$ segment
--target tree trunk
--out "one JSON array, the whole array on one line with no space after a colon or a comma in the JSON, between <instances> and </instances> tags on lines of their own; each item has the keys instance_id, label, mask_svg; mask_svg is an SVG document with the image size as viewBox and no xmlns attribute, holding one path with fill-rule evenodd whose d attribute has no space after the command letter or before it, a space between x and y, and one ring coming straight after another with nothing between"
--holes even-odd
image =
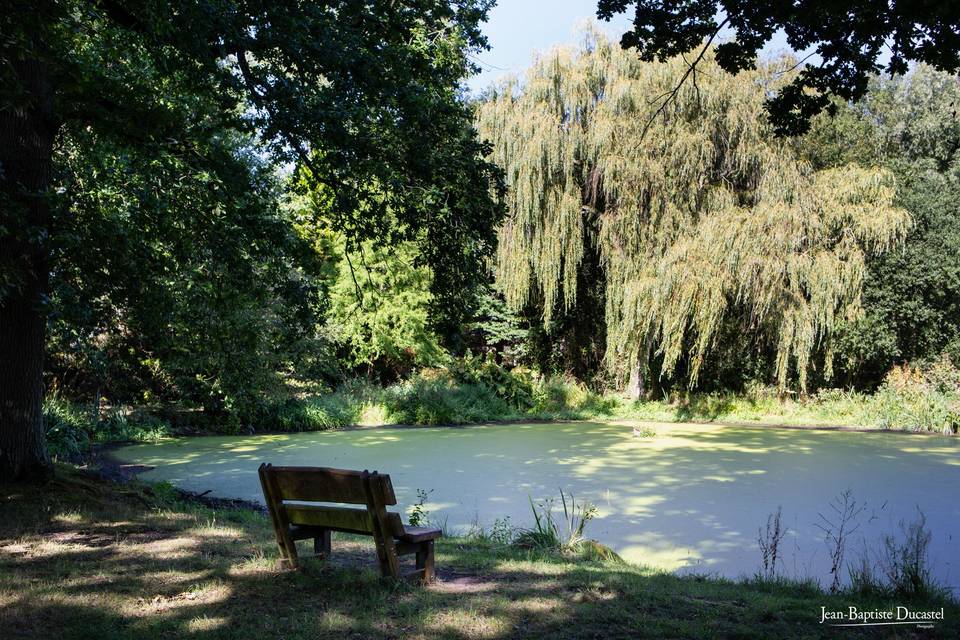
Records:
<instances>
[{"instance_id":1,"label":"tree trunk","mask_svg":"<svg viewBox=\"0 0 960 640\"><path fill-rule=\"evenodd\" d=\"M627 399L635 401L641 399L645 392L643 379L642 362L639 357L631 370L628 382L624 394Z\"/></svg>"},{"instance_id":2,"label":"tree trunk","mask_svg":"<svg viewBox=\"0 0 960 640\"><path fill-rule=\"evenodd\" d=\"M24 92L12 97L13 105L0 109L0 256L0 481L37 479L50 476L51 464L45 441L42 415L43 385L42 381L48 290L48 237L51 219L49 198L53 141L58 127L53 119L51 89L44 64L36 60L14 60L11 66Z\"/></svg>"}]
</instances>

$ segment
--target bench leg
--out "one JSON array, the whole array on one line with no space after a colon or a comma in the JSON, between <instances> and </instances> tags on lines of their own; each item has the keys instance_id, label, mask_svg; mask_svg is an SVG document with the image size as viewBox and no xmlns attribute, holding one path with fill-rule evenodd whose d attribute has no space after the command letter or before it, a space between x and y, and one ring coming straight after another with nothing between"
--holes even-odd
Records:
<instances>
[{"instance_id":1,"label":"bench leg","mask_svg":"<svg viewBox=\"0 0 960 640\"><path fill-rule=\"evenodd\" d=\"M388 540L377 545L378 557L382 576L396 579L400 578L400 571L399 562L395 546L391 537Z\"/></svg>"},{"instance_id":2,"label":"bench leg","mask_svg":"<svg viewBox=\"0 0 960 640\"><path fill-rule=\"evenodd\" d=\"M434 541L430 540L423 543L416 554L416 568L421 574L421 579L425 582L429 582L433 580L435 576L434 565Z\"/></svg>"},{"instance_id":3,"label":"bench leg","mask_svg":"<svg viewBox=\"0 0 960 640\"><path fill-rule=\"evenodd\" d=\"M288 532L278 543L280 548L281 556L279 562L280 568L286 568L299 569L299 559L296 544Z\"/></svg>"},{"instance_id":4,"label":"bench leg","mask_svg":"<svg viewBox=\"0 0 960 640\"><path fill-rule=\"evenodd\" d=\"M318 536L314 538L314 553L326 560L330 558L331 552L331 531L324 529Z\"/></svg>"}]
</instances>

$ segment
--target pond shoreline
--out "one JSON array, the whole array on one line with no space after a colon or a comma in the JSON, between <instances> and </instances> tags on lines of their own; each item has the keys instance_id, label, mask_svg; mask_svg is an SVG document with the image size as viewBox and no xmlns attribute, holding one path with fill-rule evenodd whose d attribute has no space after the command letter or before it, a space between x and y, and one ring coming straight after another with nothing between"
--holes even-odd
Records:
<instances>
[{"instance_id":1,"label":"pond shoreline","mask_svg":"<svg viewBox=\"0 0 960 640\"><path fill-rule=\"evenodd\" d=\"M293 431L269 429L265 430L254 430L233 434L204 430L189 430L173 434L170 438L184 438L229 436L244 437L264 435L288 435L302 433L369 431L388 429L412 430L417 429L466 429L490 426L499 426L515 424L556 424L561 425L588 422L627 426L636 425L712 425L724 427L746 428L766 430L792 430L838 432L894 434L951 437L960 437L960 433L947 433L940 431L929 431L874 427L861 427L845 425L803 425L754 421L687 420L675 421L653 420L649 419L595 418L545 419L531 418L508 420L492 420L470 423L454 423L432 424L406 423L365 425L357 424L324 429ZM101 449L140 443L137 441L122 441L100 445Z\"/></svg>"}]
</instances>

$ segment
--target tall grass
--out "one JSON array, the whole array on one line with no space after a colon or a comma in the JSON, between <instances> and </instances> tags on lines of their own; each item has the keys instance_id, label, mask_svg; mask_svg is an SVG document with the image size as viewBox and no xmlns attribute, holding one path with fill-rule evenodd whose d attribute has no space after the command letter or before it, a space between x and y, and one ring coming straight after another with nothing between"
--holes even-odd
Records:
<instances>
[{"instance_id":1,"label":"tall grass","mask_svg":"<svg viewBox=\"0 0 960 640\"><path fill-rule=\"evenodd\" d=\"M890 533L882 535L880 551L877 560L871 560L870 555L866 549L849 568L850 588L853 593L896 597L902 600L925 601L937 601L951 597L950 590L933 578L929 555L929 544L933 534L927 527L925 514L918 509L917 518L911 522L903 521L899 523L899 533Z\"/></svg>"},{"instance_id":2,"label":"tall grass","mask_svg":"<svg viewBox=\"0 0 960 640\"><path fill-rule=\"evenodd\" d=\"M572 553L578 552L586 541L584 534L586 525L598 514L597 507L588 502L577 503L573 494L567 495L560 489L560 496L563 516L559 518L554 514L555 504L554 498L550 497L536 503L530 497L530 503L534 521L533 527L522 531L514 538L513 544L522 548L536 549Z\"/></svg>"}]
</instances>

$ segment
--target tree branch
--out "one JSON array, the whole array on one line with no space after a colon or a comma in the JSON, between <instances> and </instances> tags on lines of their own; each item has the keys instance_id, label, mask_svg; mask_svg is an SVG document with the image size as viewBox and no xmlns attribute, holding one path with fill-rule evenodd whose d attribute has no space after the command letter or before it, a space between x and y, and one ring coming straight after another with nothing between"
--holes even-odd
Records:
<instances>
[{"instance_id":1,"label":"tree branch","mask_svg":"<svg viewBox=\"0 0 960 640\"><path fill-rule=\"evenodd\" d=\"M729 18L725 18L716 29L709 37L692 63L688 63L688 68L675 87L670 91L663 95L667 96L662 103L646 122L640 136L640 141L643 141L651 125L658 116L663 113L670 102L675 100L680 90L690 76L696 72L696 66L701 62L713 41L724 27L728 24Z\"/></svg>"}]
</instances>

